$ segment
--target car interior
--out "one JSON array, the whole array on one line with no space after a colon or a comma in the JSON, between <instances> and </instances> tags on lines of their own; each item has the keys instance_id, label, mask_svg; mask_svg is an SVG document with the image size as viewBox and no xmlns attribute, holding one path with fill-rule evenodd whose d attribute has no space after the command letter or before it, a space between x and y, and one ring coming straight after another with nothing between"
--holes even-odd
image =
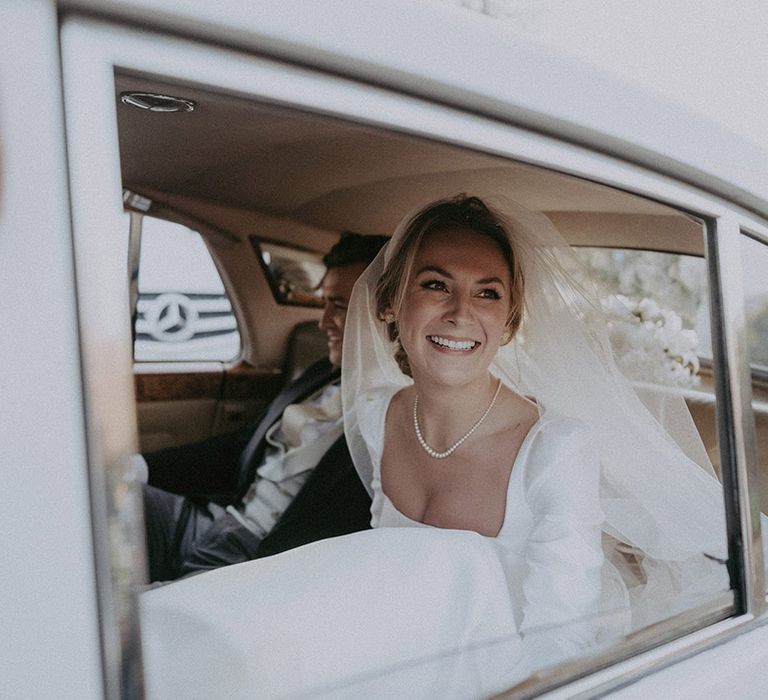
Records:
<instances>
[{"instance_id":1,"label":"car interior","mask_svg":"<svg viewBox=\"0 0 768 700\"><path fill-rule=\"evenodd\" d=\"M220 274L238 324L242 347L239 358L228 362L135 362L135 380L141 450L147 450L194 441L239 428L254 420L280 387L325 352L325 341L316 324L321 312L317 306L281 303L276 297L256 245L260 241L323 255L345 230L365 234L390 234L406 212L435 199L463 192L491 198L503 195L548 216L571 245L624 250L635 249L704 257L705 225L695 216L640 196L546 168L382 128L221 93L200 85L182 85L140 75L116 74L116 98L123 188L145 200L145 214L185 224L201 234ZM719 459L711 359L703 357L697 385L683 390L705 446L716 469ZM139 109L120 98L134 92L171 96L194 102L193 111L167 112ZM759 453L768 454L768 380L755 370L753 384ZM763 510L768 510L768 490L762 489Z\"/></svg>"}]
</instances>

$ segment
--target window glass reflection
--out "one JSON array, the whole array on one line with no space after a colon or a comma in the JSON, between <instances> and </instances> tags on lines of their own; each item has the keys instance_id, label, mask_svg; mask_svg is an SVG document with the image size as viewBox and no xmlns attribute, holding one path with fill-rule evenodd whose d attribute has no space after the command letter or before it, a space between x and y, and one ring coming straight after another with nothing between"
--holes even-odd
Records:
<instances>
[{"instance_id":1,"label":"window glass reflection","mask_svg":"<svg viewBox=\"0 0 768 700\"><path fill-rule=\"evenodd\" d=\"M768 273L768 245L744 234L741 240L743 282L748 352L752 381L752 404L755 429L758 469L758 487L760 494L761 512L768 512ZM762 533L764 545L768 545L768 534L764 525Z\"/></svg>"}]
</instances>

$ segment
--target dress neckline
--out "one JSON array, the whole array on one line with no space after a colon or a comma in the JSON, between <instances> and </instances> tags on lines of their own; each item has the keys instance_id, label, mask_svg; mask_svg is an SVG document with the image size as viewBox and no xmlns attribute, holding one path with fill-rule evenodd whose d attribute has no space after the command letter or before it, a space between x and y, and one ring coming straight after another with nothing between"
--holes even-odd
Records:
<instances>
[{"instance_id":1,"label":"dress neckline","mask_svg":"<svg viewBox=\"0 0 768 700\"><path fill-rule=\"evenodd\" d=\"M489 536L478 533L481 537L494 540L499 538L503 533L508 522L507 513L507 506L516 473L520 471L517 467L523 453L528 451L534 436L539 430L543 422L545 412L542 406L538 401L534 401L539 416L529 429L521 443L512 465L508 479L505 495L504 516L501 526L495 535ZM396 393L403 388L398 386L386 401L382 412L380 429L382 437L380 453L375 467L378 474L378 479L381 484L381 461L383 454L384 438L386 422L386 417L391 401ZM433 525L411 518L398 509L385 492L382 483L380 490L383 497L389 505L400 517L417 526L422 527L439 529L439 526ZM472 532L477 532L473 530L465 530Z\"/></svg>"}]
</instances>

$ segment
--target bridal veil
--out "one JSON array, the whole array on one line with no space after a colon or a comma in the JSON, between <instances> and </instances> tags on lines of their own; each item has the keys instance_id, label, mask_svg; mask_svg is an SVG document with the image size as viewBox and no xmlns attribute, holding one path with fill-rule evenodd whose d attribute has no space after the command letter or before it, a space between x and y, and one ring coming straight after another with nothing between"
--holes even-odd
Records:
<instances>
[{"instance_id":1,"label":"bridal veil","mask_svg":"<svg viewBox=\"0 0 768 700\"><path fill-rule=\"evenodd\" d=\"M608 324L594 289L569 245L546 217L503 198L485 201L499 215L525 275L524 315L520 329L510 344L500 347L490 371L516 392L532 397L549 410L579 419L588 426L598 447L601 464L600 500L606 518L603 527L606 556L619 570L632 599L631 628L635 629L698 603L728 588L726 531L722 490L683 398L661 387L644 401L616 366L608 337ZM382 387L406 386L412 381L398 369L384 323L376 319L375 288L381 273L401 243L411 215L400 224L391 239L356 284L347 315L343 356L342 387L345 427L352 458L366 487L370 490L372 471L371 455L359 423L366 402Z\"/></svg>"}]
</instances>

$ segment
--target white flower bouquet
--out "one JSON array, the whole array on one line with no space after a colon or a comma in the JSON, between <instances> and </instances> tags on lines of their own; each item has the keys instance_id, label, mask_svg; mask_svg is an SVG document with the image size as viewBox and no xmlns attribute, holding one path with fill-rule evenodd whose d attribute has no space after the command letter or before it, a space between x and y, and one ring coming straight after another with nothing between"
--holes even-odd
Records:
<instances>
[{"instance_id":1,"label":"white flower bouquet","mask_svg":"<svg viewBox=\"0 0 768 700\"><path fill-rule=\"evenodd\" d=\"M683 329L682 318L673 311L661 308L650 298L635 299L620 295L614 295L601 301L609 320L609 336L620 369L630 379L671 386L685 387L696 385L699 381L699 359L697 354L698 338L694 330Z\"/></svg>"}]
</instances>

